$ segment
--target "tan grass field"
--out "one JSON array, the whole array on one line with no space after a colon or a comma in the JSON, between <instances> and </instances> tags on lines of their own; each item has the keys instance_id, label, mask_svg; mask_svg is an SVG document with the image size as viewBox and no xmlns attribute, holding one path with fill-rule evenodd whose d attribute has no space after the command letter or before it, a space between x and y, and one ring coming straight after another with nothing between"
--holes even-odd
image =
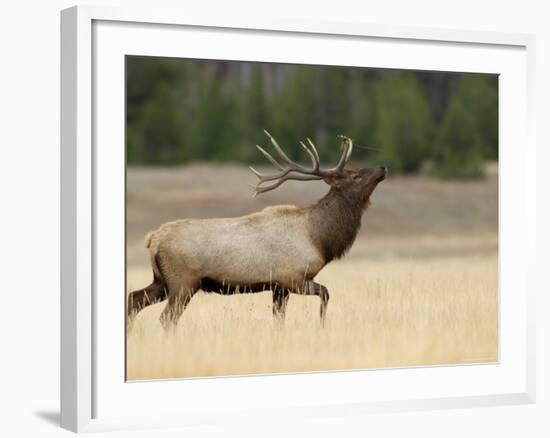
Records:
<instances>
[{"instance_id":1,"label":"tan grass field","mask_svg":"<svg viewBox=\"0 0 550 438\"><path fill-rule=\"evenodd\" d=\"M329 288L331 296L325 327L319 325L319 298L291 295L284 324L280 325L271 318L271 292L231 296L197 293L182 316L175 333L165 334L158 320L165 303L154 304L140 313L127 335L127 376L129 380L251 374L493 362L498 361L498 282L496 176L474 183L450 183L418 178L388 180L381 184L364 219L364 227L355 245L347 256L326 266L315 279ZM262 208L251 200L248 192L240 190L245 170L232 168L217 169L213 178L204 166L170 171L131 170L128 175L128 253L127 292L148 285L151 278L147 254L141 243L142 235L162 222L177 217L206 217L242 214ZM298 198L292 186L259 203L291 202L306 205L323 194L325 187L307 185ZM211 181L218 178L225 180L223 191ZM159 196L155 188L166 187Z\"/></svg>"}]
</instances>

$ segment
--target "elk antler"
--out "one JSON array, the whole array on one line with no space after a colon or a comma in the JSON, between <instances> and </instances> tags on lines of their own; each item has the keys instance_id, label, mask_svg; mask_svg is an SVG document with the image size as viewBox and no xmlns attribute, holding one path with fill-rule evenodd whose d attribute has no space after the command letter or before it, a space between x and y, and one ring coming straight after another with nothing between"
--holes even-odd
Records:
<instances>
[{"instance_id":1,"label":"elk antler","mask_svg":"<svg viewBox=\"0 0 550 438\"><path fill-rule=\"evenodd\" d=\"M287 167L284 167L274 158L260 146L256 145L258 149L280 172L273 175L263 175L251 166L251 170L260 180L254 188L255 195L269 191L278 187L286 181L291 180L307 181L312 180L318 180L328 176L340 174L343 170L352 153L353 145L351 139L342 135L339 135L342 141L342 154L336 166L329 169L320 169L320 161L318 152L311 140L307 138L308 146L300 140L300 144L308 154L312 163L312 168L310 169L295 162L289 158L269 132L264 130L274 148L285 163ZM261 185L271 181L276 181L272 184L262 187Z\"/></svg>"}]
</instances>

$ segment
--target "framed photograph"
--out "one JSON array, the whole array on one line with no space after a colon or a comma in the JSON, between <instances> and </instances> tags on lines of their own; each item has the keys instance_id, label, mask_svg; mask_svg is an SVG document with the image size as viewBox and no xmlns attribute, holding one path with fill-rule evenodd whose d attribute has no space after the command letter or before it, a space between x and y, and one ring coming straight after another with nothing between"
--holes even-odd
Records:
<instances>
[{"instance_id":1,"label":"framed photograph","mask_svg":"<svg viewBox=\"0 0 550 438\"><path fill-rule=\"evenodd\" d=\"M528 403L535 401L533 245L535 240L535 146L532 135L534 80L534 36L526 35L247 17L237 20L172 13L77 6L61 12L62 219L61 426L76 432L335 415Z\"/></svg>"}]
</instances>

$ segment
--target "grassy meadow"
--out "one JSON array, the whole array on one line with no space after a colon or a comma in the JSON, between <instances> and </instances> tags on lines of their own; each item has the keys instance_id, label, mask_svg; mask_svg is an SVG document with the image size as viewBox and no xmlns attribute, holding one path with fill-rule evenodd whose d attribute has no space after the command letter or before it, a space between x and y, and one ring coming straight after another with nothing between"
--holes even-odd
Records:
<instances>
[{"instance_id":1,"label":"grassy meadow","mask_svg":"<svg viewBox=\"0 0 550 438\"><path fill-rule=\"evenodd\" d=\"M227 296L197 292L181 318L175 333L165 333L158 320L165 303L152 305L139 313L127 335L127 376L129 380L390 367L494 362L498 360L498 189L496 168L490 166L487 179L465 182L435 180L419 176L390 178L380 184L373 195L358 238L348 255L326 266L315 279L329 289L331 297L325 327L319 326L319 297L290 295L285 323L281 327L271 316L271 292ZM329 188L321 182L289 182L273 192L253 198L247 183L255 183L254 176L245 168L229 165L198 164L179 168L132 168L128 169L127 240L127 292L146 286L152 278L148 254L142 243L144 234L166 221L186 217L225 217L246 214L274 204L287 203L307 205L319 199Z\"/></svg>"}]
</instances>

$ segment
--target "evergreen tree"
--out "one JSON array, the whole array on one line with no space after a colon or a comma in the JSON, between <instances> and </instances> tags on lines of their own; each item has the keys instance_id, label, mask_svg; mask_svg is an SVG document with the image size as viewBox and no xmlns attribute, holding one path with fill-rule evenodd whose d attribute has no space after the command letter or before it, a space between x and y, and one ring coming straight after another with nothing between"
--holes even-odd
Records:
<instances>
[{"instance_id":1,"label":"evergreen tree","mask_svg":"<svg viewBox=\"0 0 550 438\"><path fill-rule=\"evenodd\" d=\"M364 149L360 146L375 146L374 141L375 124L374 123L374 88L372 85L376 83L378 74L375 70L367 69L351 69L348 74L347 90L349 106L347 116L341 133L352 138L358 147L354 149L352 160L366 160L371 161L371 156L374 160L376 154L372 150Z\"/></svg>"},{"instance_id":2,"label":"evergreen tree","mask_svg":"<svg viewBox=\"0 0 550 438\"><path fill-rule=\"evenodd\" d=\"M274 98L270 106L271 124L267 128L277 139L291 158L298 159L303 152L298 142L307 137L317 137L316 129L318 125L319 111L318 98L321 87L319 70L312 66L302 66L292 69L287 79L287 84L282 93Z\"/></svg>"},{"instance_id":3,"label":"evergreen tree","mask_svg":"<svg viewBox=\"0 0 550 438\"><path fill-rule=\"evenodd\" d=\"M467 178L478 177L482 175L483 158L496 158L498 149L498 116L495 93L491 89L491 78L484 75L468 75L463 78L446 114L437 137L434 153L434 174L449 178Z\"/></svg>"},{"instance_id":4,"label":"evergreen tree","mask_svg":"<svg viewBox=\"0 0 550 438\"><path fill-rule=\"evenodd\" d=\"M254 146L265 139L263 132L269 125L269 109L265 93L264 74L262 64L254 64L252 72L252 79L250 85L244 89L239 91L240 97L240 103L237 118L240 122L237 121L240 127L239 143L235 149L235 159L247 162L254 161L257 155L257 151Z\"/></svg>"},{"instance_id":5,"label":"evergreen tree","mask_svg":"<svg viewBox=\"0 0 550 438\"><path fill-rule=\"evenodd\" d=\"M180 109L173 90L165 85L157 87L152 95L146 99L141 107L136 120L128 124L127 133L128 153L128 161L141 164L177 164L186 158L186 151L182 147L186 131L186 122Z\"/></svg>"},{"instance_id":6,"label":"evergreen tree","mask_svg":"<svg viewBox=\"0 0 550 438\"><path fill-rule=\"evenodd\" d=\"M414 74L410 72L395 72L378 81L374 89L374 100L373 105L375 109L374 118L375 131L373 137L373 145L381 151L375 156L378 162L388 166L392 171L408 173L418 171L423 161L429 153L434 131L434 126L430 107Z\"/></svg>"},{"instance_id":7,"label":"evergreen tree","mask_svg":"<svg viewBox=\"0 0 550 438\"><path fill-rule=\"evenodd\" d=\"M223 161L232 158L232 152L235 145L238 141L236 126L234 122L237 118L235 113L236 105L234 100L224 92L221 81L215 80L205 82L197 107L188 116L188 122L193 126L189 140L189 147L192 152L192 158L200 160L219 160Z\"/></svg>"},{"instance_id":8,"label":"evergreen tree","mask_svg":"<svg viewBox=\"0 0 550 438\"><path fill-rule=\"evenodd\" d=\"M294 160L307 161L307 157L298 142L310 136L318 147L324 163L333 162L339 155L337 134L349 135L357 145L352 160L360 161L368 158L370 163L388 165L394 173L417 172L425 161L431 162L434 175L456 178L476 177L481 173L482 160L498 159L498 78L494 75L460 73L422 72L328 66L270 64L143 57L128 57L127 62L127 150L128 164L169 165L195 160L209 160L247 162L264 161L254 148L254 143L269 147L262 129L268 129ZM361 149L361 144L377 148L380 152Z\"/></svg>"}]
</instances>

